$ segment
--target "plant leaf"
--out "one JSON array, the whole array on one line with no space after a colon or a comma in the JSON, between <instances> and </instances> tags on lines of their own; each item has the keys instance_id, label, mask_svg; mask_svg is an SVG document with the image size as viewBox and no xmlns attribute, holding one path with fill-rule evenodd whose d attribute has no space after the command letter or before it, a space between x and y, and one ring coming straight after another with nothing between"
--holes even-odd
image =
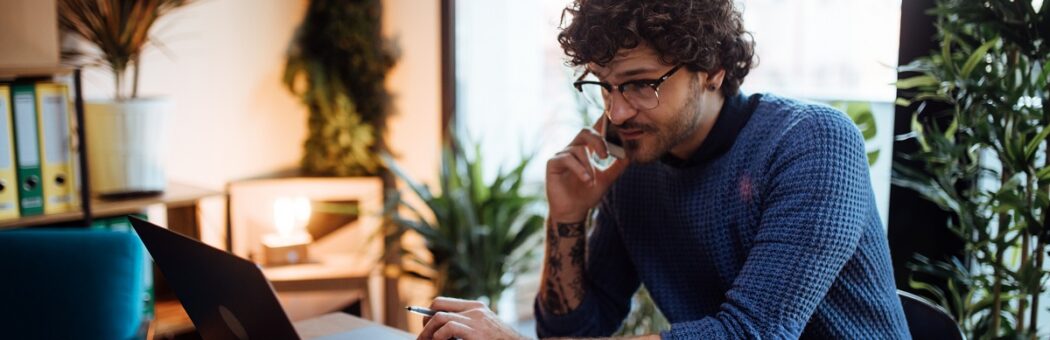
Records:
<instances>
[{"instance_id":1,"label":"plant leaf","mask_svg":"<svg viewBox=\"0 0 1050 340\"><path fill-rule=\"evenodd\" d=\"M980 46L976 50L968 59L963 66L960 72L960 76L966 79L982 59L983 60L989 49L999 42L998 37L985 43Z\"/></svg>"},{"instance_id":2,"label":"plant leaf","mask_svg":"<svg viewBox=\"0 0 1050 340\"><path fill-rule=\"evenodd\" d=\"M1043 127L1042 131L1028 143L1025 149L1025 158L1031 158L1038 149L1039 145L1050 135L1050 126L1046 126L1048 127Z\"/></svg>"},{"instance_id":3,"label":"plant leaf","mask_svg":"<svg viewBox=\"0 0 1050 340\"><path fill-rule=\"evenodd\" d=\"M898 89L909 89L921 87L926 87L938 85L940 82L939 80L930 75L920 75L904 79L898 80L895 84Z\"/></svg>"},{"instance_id":4,"label":"plant leaf","mask_svg":"<svg viewBox=\"0 0 1050 340\"><path fill-rule=\"evenodd\" d=\"M1041 88L1046 88L1049 84L1047 82L1050 75L1050 59L1043 66L1042 64L1042 69L1040 73L1037 78L1036 87ZM1042 105L1048 105L1046 102ZM1046 25L1050 25L1049 21ZM1050 3L1048 0L1047 3Z\"/></svg>"}]
</instances>

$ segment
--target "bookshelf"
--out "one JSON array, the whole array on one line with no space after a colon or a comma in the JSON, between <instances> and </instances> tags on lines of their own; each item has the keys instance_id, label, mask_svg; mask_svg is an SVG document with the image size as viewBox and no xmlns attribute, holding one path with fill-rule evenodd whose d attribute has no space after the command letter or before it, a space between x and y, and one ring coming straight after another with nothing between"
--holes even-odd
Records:
<instances>
[{"instance_id":1,"label":"bookshelf","mask_svg":"<svg viewBox=\"0 0 1050 340\"><path fill-rule=\"evenodd\" d=\"M9 82L24 80L53 80L58 81L57 77L72 75L72 95L74 103L75 136L76 140L77 167L79 171L80 197L80 211L76 212L37 216L22 217L10 220L0 221L0 225L9 228L24 226L40 225L68 221L82 220L85 226L90 226L93 218L89 176L87 164L87 150L84 127L84 104L82 92L82 78L80 69L67 67L59 65L46 65L42 66L10 67L0 67L0 81ZM0 227L0 231L6 228Z\"/></svg>"},{"instance_id":2,"label":"bookshelf","mask_svg":"<svg viewBox=\"0 0 1050 340\"><path fill-rule=\"evenodd\" d=\"M190 237L199 238L197 207L199 201L207 197L224 196L225 193L176 182L169 182L162 193L115 198L111 197L92 197L87 162L88 153L84 128L84 108L80 70L61 66L35 66L31 67L0 67L0 82L37 81L44 80L70 82L71 96L74 102L74 137L77 145L75 165L79 172L80 209L77 211L0 220L0 232L7 230L59 224L81 224L86 227L96 218L135 214L144 212L150 206L159 204L166 206L169 225L176 231ZM155 330L158 335L171 336L193 331L194 327L178 300L174 298L161 277L155 277L153 281L156 297L154 308Z\"/></svg>"},{"instance_id":3,"label":"bookshelf","mask_svg":"<svg viewBox=\"0 0 1050 340\"><path fill-rule=\"evenodd\" d=\"M25 78L35 79L44 78L49 78L54 76L71 75L75 73L77 69L61 66L25 66L23 67L0 67L0 81L12 81Z\"/></svg>"},{"instance_id":4,"label":"bookshelf","mask_svg":"<svg viewBox=\"0 0 1050 340\"><path fill-rule=\"evenodd\" d=\"M156 204L163 204L169 209L183 208L196 206L197 202L204 198L225 195L221 192L210 190L176 182L172 182L167 185L167 189L162 193L154 195L134 197L121 199L97 198L91 198L92 212L92 217L100 217L132 214L141 212L148 206ZM0 230L80 221L85 217L83 212L70 212L58 214L26 217L8 220L0 220Z\"/></svg>"},{"instance_id":5,"label":"bookshelf","mask_svg":"<svg viewBox=\"0 0 1050 340\"><path fill-rule=\"evenodd\" d=\"M80 211L34 216L21 217L14 219L0 220L0 230L47 225L60 223L81 222L87 227L94 218L139 213L149 206L155 204L165 204L169 210L173 209L196 206L196 202L205 197L225 195L221 192L215 191L175 182L169 184L164 192L153 195L122 198L98 198L90 196L90 177L87 161L88 150L85 140L83 98L81 88L81 70L73 68L60 66L34 66L30 67L0 67L0 82L10 82L24 80L55 80L59 77L72 76L72 95L74 102L75 135L77 147L77 165L79 172L80 197L81 207Z\"/></svg>"}]
</instances>

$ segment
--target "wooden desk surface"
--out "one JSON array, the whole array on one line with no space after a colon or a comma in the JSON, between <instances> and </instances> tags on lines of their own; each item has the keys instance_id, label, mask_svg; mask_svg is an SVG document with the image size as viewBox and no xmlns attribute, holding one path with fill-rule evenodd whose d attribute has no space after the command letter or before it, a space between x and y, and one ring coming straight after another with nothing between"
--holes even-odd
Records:
<instances>
[{"instance_id":1,"label":"wooden desk surface","mask_svg":"<svg viewBox=\"0 0 1050 340\"><path fill-rule=\"evenodd\" d=\"M344 313L332 313L294 323L294 327L302 339L312 339L330 336L335 336L339 334L371 327L378 327L382 328L384 338L395 339L416 339L415 335L396 329L385 326ZM346 336L347 340L353 336Z\"/></svg>"},{"instance_id":2,"label":"wooden desk surface","mask_svg":"<svg viewBox=\"0 0 1050 340\"><path fill-rule=\"evenodd\" d=\"M268 280L275 284L280 283L307 281L316 281L350 279L367 280L371 272L375 267L375 261L362 256L356 256L351 254L341 255L332 254L318 257L316 262L279 266L263 267L263 271Z\"/></svg>"}]
</instances>

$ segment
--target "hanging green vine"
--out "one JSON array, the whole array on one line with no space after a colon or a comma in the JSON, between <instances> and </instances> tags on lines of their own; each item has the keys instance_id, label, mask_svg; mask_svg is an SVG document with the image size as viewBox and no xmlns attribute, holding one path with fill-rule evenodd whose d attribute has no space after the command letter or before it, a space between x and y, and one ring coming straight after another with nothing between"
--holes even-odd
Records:
<instances>
[{"instance_id":1,"label":"hanging green vine","mask_svg":"<svg viewBox=\"0 0 1050 340\"><path fill-rule=\"evenodd\" d=\"M383 167L378 155L387 148L384 140L391 99L384 86L386 74L394 64L396 53L381 36L381 0L312 0L290 46L283 81L290 91L299 97L309 109L308 132L301 166L304 174L314 176L376 176Z\"/></svg>"}]
</instances>

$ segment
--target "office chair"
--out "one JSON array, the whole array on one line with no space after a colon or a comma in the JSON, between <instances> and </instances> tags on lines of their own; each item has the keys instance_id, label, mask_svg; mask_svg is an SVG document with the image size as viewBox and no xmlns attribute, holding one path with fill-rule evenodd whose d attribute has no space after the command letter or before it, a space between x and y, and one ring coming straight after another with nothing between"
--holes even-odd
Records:
<instances>
[{"instance_id":1,"label":"office chair","mask_svg":"<svg viewBox=\"0 0 1050 340\"><path fill-rule=\"evenodd\" d=\"M917 340L924 339L965 340L965 336L952 316L947 313L943 308L930 303L925 299L916 295L903 291L898 290L898 295L901 301L912 338Z\"/></svg>"},{"instance_id":2,"label":"office chair","mask_svg":"<svg viewBox=\"0 0 1050 340\"><path fill-rule=\"evenodd\" d=\"M127 339L142 338L143 324L145 259L144 248L135 233L80 229L21 229L0 232L0 338L21 339Z\"/></svg>"}]
</instances>

